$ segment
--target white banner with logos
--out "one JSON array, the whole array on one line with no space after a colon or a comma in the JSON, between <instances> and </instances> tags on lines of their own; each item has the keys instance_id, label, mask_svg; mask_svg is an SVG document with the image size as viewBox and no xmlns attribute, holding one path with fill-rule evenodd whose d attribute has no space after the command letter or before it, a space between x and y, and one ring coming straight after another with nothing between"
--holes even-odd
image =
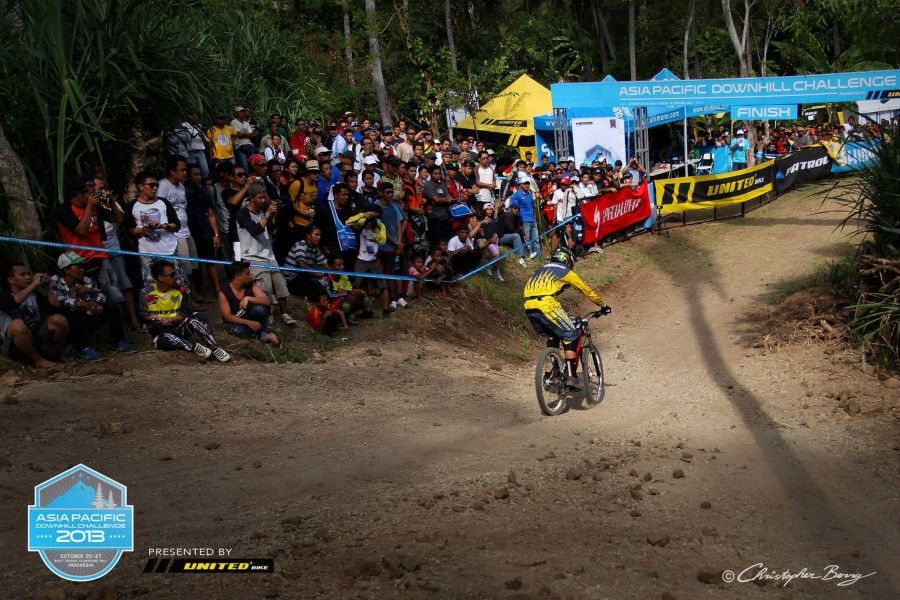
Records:
<instances>
[{"instance_id":1,"label":"white banner with logos","mask_svg":"<svg viewBox=\"0 0 900 600\"><path fill-rule=\"evenodd\" d=\"M612 117L604 117L600 118L572 119L572 130L574 154L578 168L582 164L590 164L595 160L606 159L608 163L612 164L617 160L626 161L625 124L623 119Z\"/></svg>"}]
</instances>

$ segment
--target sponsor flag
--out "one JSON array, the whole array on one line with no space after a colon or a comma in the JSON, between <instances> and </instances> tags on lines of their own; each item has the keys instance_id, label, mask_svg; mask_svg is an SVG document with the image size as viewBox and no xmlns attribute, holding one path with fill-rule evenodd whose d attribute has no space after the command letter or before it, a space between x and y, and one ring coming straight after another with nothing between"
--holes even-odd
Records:
<instances>
[{"instance_id":1,"label":"sponsor flag","mask_svg":"<svg viewBox=\"0 0 900 600\"><path fill-rule=\"evenodd\" d=\"M650 200L648 182L645 181L636 188L626 187L614 193L605 194L595 199L581 204L580 209L584 226L584 244L591 244L612 233L648 219L652 214L652 204Z\"/></svg>"},{"instance_id":2,"label":"sponsor flag","mask_svg":"<svg viewBox=\"0 0 900 600\"><path fill-rule=\"evenodd\" d=\"M662 215L694 209L704 209L740 203L762 196L773 190L774 166L773 160L749 168L724 174L694 177L675 178L653 182L657 201Z\"/></svg>"},{"instance_id":3,"label":"sponsor flag","mask_svg":"<svg viewBox=\"0 0 900 600\"><path fill-rule=\"evenodd\" d=\"M778 193L782 193L806 181L824 178L830 174L832 161L825 147L821 145L815 145L795 153L778 158L774 162L774 188Z\"/></svg>"}]
</instances>

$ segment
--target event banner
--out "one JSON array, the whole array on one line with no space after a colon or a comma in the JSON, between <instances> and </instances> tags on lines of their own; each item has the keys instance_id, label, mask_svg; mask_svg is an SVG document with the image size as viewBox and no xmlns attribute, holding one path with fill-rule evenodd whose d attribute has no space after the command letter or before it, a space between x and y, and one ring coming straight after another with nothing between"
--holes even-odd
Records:
<instances>
[{"instance_id":1,"label":"event banner","mask_svg":"<svg viewBox=\"0 0 900 600\"><path fill-rule=\"evenodd\" d=\"M718 175L676 178L664 180L658 180L654 182L657 202L660 206L661 215L695 209L704 209L740 203L756 198L773 190L774 169L772 160L750 168Z\"/></svg>"},{"instance_id":2,"label":"event banner","mask_svg":"<svg viewBox=\"0 0 900 600\"><path fill-rule=\"evenodd\" d=\"M832 161L825 147L821 145L816 145L778 158L774 161L774 187L776 192L782 193L806 181L824 178L830 174Z\"/></svg>"},{"instance_id":3,"label":"event banner","mask_svg":"<svg viewBox=\"0 0 900 600\"><path fill-rule=\"evenodd\" d=\"M848 142L844 143L832 142L824 142L823 144L832 159L831 173L847 173L862 170L875 164L877 159L871 142Z\"/></svg>"},{"instance_id":4,"label":"event banner","mask_svg":"<svg viewBox=\"0 0 900 600\"><path fill-rule=\"evenodd\" d=\"M601 117L603 118L577 119L572 119L573 151L577 167L585 163L590 165L592 161L605 159L611 164L618 160L626 161L625 146L625 128L623 119L615 117Z\"/></svg>"},{"instance_id":5,"label":"event banner","mask_svg":"<svg viewBox=\"0 0 900 600\"><path fill-rule=\"evenodd\" d=\"M798 105L794 104L790 105L758 106L732 106L730 111L732 119L736 121L745 119L760 120L773 120L796 119L798 115Z\"/></svg>"},{"instance_id":6,"label":"event banner","mask_svg":"<svg viewBox=\"0 0 900 600\"><path fill-rule=\"evenodd\" d=\"M635 188L625 187L614 193L605 194L593 200L582 203L580 209L584 226L585 244L591 244L610 234L645 220L652 216L652 203L650 199L648 183L646 181Z\"/></svg>"}]
</instances>

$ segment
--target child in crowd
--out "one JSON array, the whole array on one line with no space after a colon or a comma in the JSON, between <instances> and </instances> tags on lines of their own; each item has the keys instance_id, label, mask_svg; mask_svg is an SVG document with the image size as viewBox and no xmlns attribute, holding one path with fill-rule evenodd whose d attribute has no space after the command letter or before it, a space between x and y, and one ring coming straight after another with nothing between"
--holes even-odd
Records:
<instances>
[{"instance_id":1,"label":"child in crowd","mask_svg":"<svg viewBox=\"0 0 900 600\"><path fill-rule=\"evenodd\" d=\"M430 273L427 278L429 290L437 288L442 296L447 296L447 286L443 282L449 275L449 259L442 248L446 248L446 242L441 242L439 246L432 250L432 254L424 263L424 268Z\"/></svg>"},{"instance_id":2,"label":"child in crowd","mask_svg":"<svg viewBox=\"0 0 900 600\"><path fill-rule=\"evenodd\" d=\"M425 259L420 253L413 256L408 272L409 276L419 280L413 283L414 292L417 299L429 301L431 299L423 294L423 284L426 280L437 281L442 281L443 275L438 279L433 279L432 274L439 265L438 262L432 261L428 267L425 266Z\"/></svg>"},{"instance_id":3,"label":"child in crowd","mask_svg":"<svg viewBox=\"0 0 900 600\"><path fill-rule=\"evenodd\" d=\"M329 299L329 306L332 310L339 309L344 313L349 324L354 325L358 322L352 313L362 309L361 317L367 319L373 318L374 314L371 308L372 299L363 289L353 288L350 279L345 275L326 274L319 281ZM343 271L345 267L344 260L340 255L330 254L327 260L328 270Z\"/></svg>"},{"instance_id":4,"label":"child in crowd","mask_svg":"<svg viewBox=\"0 0 900 600\"><path fill-rule=\"evenodd\" d=\"M339 325L344 332L350 330L344 313L341 309L332 309L327 294L321 293L317 299L315 304L311 307L307 317L307 322L310 328L330 336L336 332Z\"/></svg>"}]
</instances>

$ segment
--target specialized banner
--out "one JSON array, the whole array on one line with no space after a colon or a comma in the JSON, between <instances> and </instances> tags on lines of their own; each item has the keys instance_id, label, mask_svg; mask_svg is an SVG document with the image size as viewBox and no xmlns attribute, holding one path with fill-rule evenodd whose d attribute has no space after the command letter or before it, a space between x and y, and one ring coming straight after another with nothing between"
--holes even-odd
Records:
<instances>
[{"instance_id":1,"label":"specialized banner","mask_svg":"<svg viewBox=\"0 0 900 600\"><path fill-rule=\"evenodd\" d=\"M864 169L874 165L877 161L872 142L848 142L844 143L832 142L824 142L823 145L832 159L831 173L847 173Z\"/></svg>"},{"instance_id":2,"label":"specialized banner","mask_svg":"<svg viewBox=\"0 0 900 600\"><path fill-rule=\"evenodd\" d=\"M584 244L591 244L604 237L647 219L652 216L652 203L650 197L648 183L645 181L635 188L625 187L614 193L605 194L594 200L582 203L580 207L584 228Z\"/></svg>"},{"instance_id":3,"label":"specialized banner","mask_svg":"<svg viewBox=\"0 0 900 600\"><path fill-rule=\"evenodd\" d=\"M832 161L825 147L818 144L779 158L774 161L775 174L774 179L774 187L777 193L782 193L803 182L826 177L831 173L831 165Z\"/></svg>"},{"instance_id":4,"label":"specialized banner","mask_svg":"<svg viewBox=\"0 0 900 600\"><path fill-rule=\"evenodd\" d=\"M606 159L608 163L613 164L617 159L626 162L625 143L625 128L623 119L615 117L601 117L603 118L580 119L572 119L572 126L574 154L577 167L584 163L590 164L595 160Z\"/></svg>"},{"instance_id":5,"label":"specialized banner","mask_svg":"<svg viewBox=\"0 0 900 600\"><path fill-rule=\"evenodd\" d=\"M731 172L726 174L658 180L654 182L657 202L660 206L660 213L666 214L695 209L704 209L740 203L756 198L772 191L774 175L773 161L769 161L744 170Z\"/></svg>"}]
</instances>

